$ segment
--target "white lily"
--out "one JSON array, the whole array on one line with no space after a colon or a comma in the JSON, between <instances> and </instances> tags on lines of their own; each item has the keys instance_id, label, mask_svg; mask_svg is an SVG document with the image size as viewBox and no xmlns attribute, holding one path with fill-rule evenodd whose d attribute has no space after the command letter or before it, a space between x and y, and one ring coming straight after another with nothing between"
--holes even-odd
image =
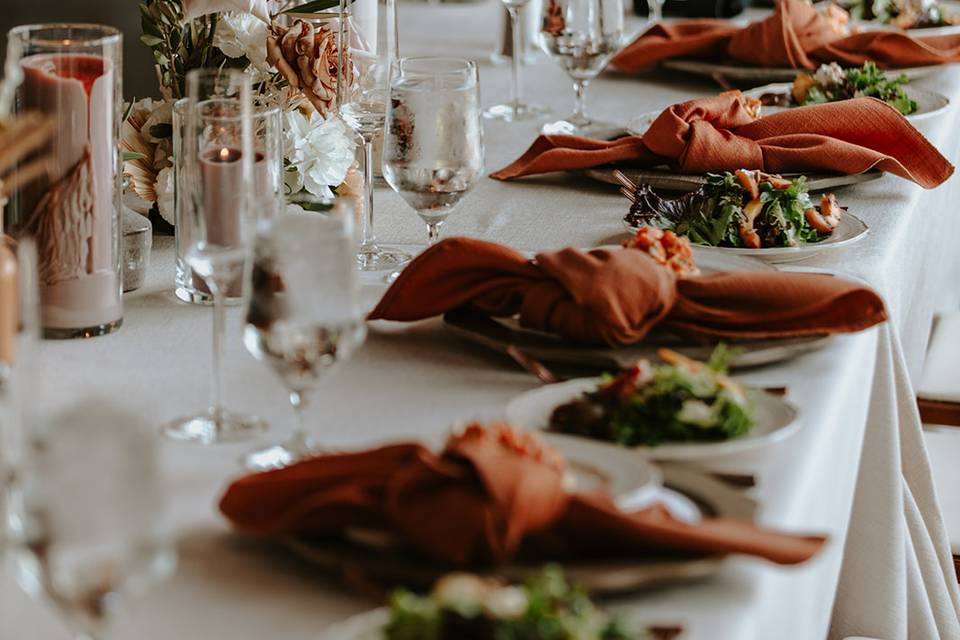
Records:
<instances>
[{"instance_id":1,"label":"white lily","mask_svg":"<svg viewBox=\"0 0 960 640\"><path fill-rule=\"evenodd\" d=\"M251 14L267 24L271 22L270 16L266 0L183 0L182 3L185 22L208 14L229 12L231 11Z\"/></svg>"}]
</instances>

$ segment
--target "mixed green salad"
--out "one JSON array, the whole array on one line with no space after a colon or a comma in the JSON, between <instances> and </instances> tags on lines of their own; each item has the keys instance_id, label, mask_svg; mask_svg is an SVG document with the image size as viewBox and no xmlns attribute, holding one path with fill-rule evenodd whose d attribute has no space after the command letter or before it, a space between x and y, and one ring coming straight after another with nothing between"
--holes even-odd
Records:
<instances>
[{"instance_id":1,"label":"mixed green salad","mask_svg":"<svg viewBox=\"0 0 960 640\"><path fill-rule=\"evenodd\" d=\"M698 190L675 199L664 199L657 195L649 185L640 185L631 196L632 204L624 220L633 228L654 227L688 237L693 243L713 246L754 248L789 247L822 241L832 234L844 212L832 194L824 195L817 206L810 198L804 176L791 180L757 171L739 170L735 173L709 174L706 183Z\"/></svg>"},{"instance_id":2,"label":"mixed green salad","mask_svg":"<svg viewBox=\"0 0 960 640\"><path fill-rule=\"evenodd\" d=\"M438 581L429 595L423 596L404 590L394 592L390 604L390 619L383 631L385 640L641 640L647 634L627 633L617 621L596 607L583 590L567 584L561 571L555 567L548 567L543 573L522 585L514 586L468 574L451 574Z\"/></svg>"},{"instance_id":3,"label":"mixed green salad","mask_svg":"<svg viewBox=\"0 0 960 640\"><path fill-rule=\"evenodd\" d=\"M903 29L919 29L954 25L960 23L960 17L954 12L946 10L941 3L937 2L919 4L910 0L861 0L845 1L841 0L840 4L848 11L852 17L862 20L873 20Z\"/></svg>"},{"instance_id":4,"label":"mixed green salad","mask_svg":"<svg viewBox=\"0 0 960 640\"><path fill-rule=\"evenodd\" d=\"M664 348L658 352L664 364L654 364L644 361L617 376L607 376L597 389L555 409L550 418L549 430L608 441L627 446L655 446L663 443L701 441L719 441L744 436L754 425L753 408L745 389L726 375L727 366L732 354L730 349L721 343L717 346L708 362L701 363Z\"/></svg>"},{"instance_id":5,"label":"mixed green salad","mask_svg":"<svg viewBox=\"0 0 960 640\"><path fill-rule=\"evenodd\" d=\"M794 81L789 98L797 105L806 105L832 102L861 97L873 97L888 103L904 115L909 115L917 111L918 105L905 91L903 86L909 79L903 74L895 78L889 77L872 62L867 61L862 67L845 69L834 63L822 65L812 74L802 73L798 74ZM762 104L777 104L777 94L765 94L760 98Z\"/></svg>"}]
</instances>

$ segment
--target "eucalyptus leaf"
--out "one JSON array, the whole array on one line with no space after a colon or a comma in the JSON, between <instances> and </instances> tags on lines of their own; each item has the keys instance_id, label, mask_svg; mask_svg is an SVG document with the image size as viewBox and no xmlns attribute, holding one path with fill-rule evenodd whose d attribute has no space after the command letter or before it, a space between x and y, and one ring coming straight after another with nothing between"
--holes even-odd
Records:
<instances>
[{"instance_id":1,"label":"eucalyptus leaf","mask_svg":"<svg viewBox=\"0 0 960 640\"><path fill-rule=\"evenodd\" d=\"M164 42L163 38L153 35L146 33L140 36L140 41L149 47L154 47L163 43Z\"/></svg>"},{"instance_id":2,"label":"eucalyptus leaf","mask_svg":"<svg viewBox=\"0 0 960 640\"><path fill-rule=\"evenodd\" d=\"M122 162L128 162L147 158L144 154L137 152L124 151L122 154Z\"/></svg>"}]
</instances>

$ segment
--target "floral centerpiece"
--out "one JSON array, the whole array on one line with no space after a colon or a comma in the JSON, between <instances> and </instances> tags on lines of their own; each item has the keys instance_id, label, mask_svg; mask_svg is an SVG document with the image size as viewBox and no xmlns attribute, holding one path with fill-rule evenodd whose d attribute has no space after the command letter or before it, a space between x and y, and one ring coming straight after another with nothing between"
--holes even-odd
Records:
<instances>
[{"instance_id":1,"label":"floral centerpiece","mask_svg":"<svg viewBox=\"0 0 960 640\"><path fill-rule=\"evenodd\" d=\"M203 67L244 69L250 76L255 93L282 106L284 122L284 169L288 200L313 209L310 203L330 201L335 193L357 198L362 191L362 174L356 167L356 144L352 130L334 113L340 58L336 34L328 26L316 26L298 19L285 27L282 14L295 10L298 14L322 12L338 6L338 0L319 0L295 7L298 0L148 0L141 4L142 42L153 50L160 97L137 100L129 105L122 129L125 177L136 196L152 206L151 212L162 218L161 227L174 224L172 140L172 114L174 101L184 96L186 75L190 70Z\"/></svg>"}]
</instances>

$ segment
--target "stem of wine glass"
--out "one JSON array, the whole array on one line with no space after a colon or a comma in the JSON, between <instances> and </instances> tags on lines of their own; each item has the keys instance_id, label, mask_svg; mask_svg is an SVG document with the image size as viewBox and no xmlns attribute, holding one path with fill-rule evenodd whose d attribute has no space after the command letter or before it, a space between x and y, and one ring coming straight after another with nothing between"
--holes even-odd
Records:
<instances>
[{"instance_id":1,"label":"stem of wine glass","mask_svg":"<svg viewBox=\"0 0 960 640\"><path fill-rule=\"evenodd\" d=\"M225 308L222 290L219 283L215 282L215 278L210 278L208 284L213 300L212 352L212 382L210 400L210 413L214 421L215 427L219 432L222 413L222 346L225 323Z\"/></svg>"},{"instance_id":2,"label":"stem of wine glass","mask_svg":"<svg viewBox=\"0 0 960 640\"><path fill-rule=\"evenodd\" d=\"M574 80L575 98L575 104L574 113L572 119L573 123L579 125L589 123L589 118L586 111L586 90L589 80Z\"/></svg>"},{"instance_id":3,"label":"stem of wine glass","mask_svg":"<svg viewBox=\"0 0 960 640\"><path fill-rule=\"evenodd\" d=\"M364 214L362 220L362 236L360 249L362 253L375 251L375 236L373 226L373 208L374 200L373 177L373 142L372 137L363 134L364 158Z\"/></svg>"},{"instance_id":4,"label":"stem of wine glass","mask_svg":"<svg viewBox=\"0 0 960 640\"><path fill-rule=\"evenodd\" d=\"M663 18L662 11L664 0L648 0L648 2L650 13L650 18L652 22L657 23L662 22Z\"/></svg>"},{"instance_id":5,"label":"stem of wine glass","mask_svg":"<svg viewBox=\"0 0 960 640\"><path fill-rule=\"evenodd\" d=\"M519 7L513 6L509 6L508 10L511 22L512 44L511 69L512 67L512 98L511 102L513 114L516 117L520 108L521 102L521 86L520 79L522 56L522 39L521 28L519 17Z\"/></svg>"},{"instance_id":6,"label":"stem of wine glass","mask_svg":"<svg viewBox=\"0 0 960 640\"><path fill-rule=\"evenodd\" d=\"M299 391L289 391L289 400L295 415L295 424L286 448L299 456L308 453L311 447L308 441L305 425L305 418L304 414L305 406L305 398L303 393Z\"/></svg>"},{"instance_id":7,"label":"stem of wine glass","mask_svg":"<svg viewBox=\"0 0 960 640\"><path fill-rule=\"evenodd\" d=\"M440 232L440 228L443 223L442 219L441 221L431 222L427 222L428 232L428 247L434 245L439 238Z\"/></svg>"}]
</instances>

